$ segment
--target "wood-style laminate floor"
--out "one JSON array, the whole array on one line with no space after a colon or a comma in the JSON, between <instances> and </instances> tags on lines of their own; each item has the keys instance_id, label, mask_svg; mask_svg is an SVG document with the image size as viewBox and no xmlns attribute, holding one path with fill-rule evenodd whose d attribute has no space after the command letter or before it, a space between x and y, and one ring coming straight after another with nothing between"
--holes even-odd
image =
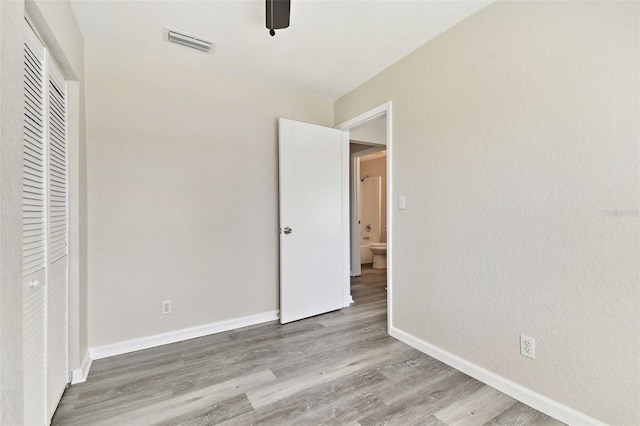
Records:
<instances>
[{"instance_id":1,"label":"wood-style laminate floor","mask_svg":"<svg viewBox=\"0 0 640 426\"><path fill-rule=\"evenodd\" d=\"M388 336L386 330L386 270L376 270L363 267L363 275L352 280L352 293L356 303L349 308L285 325L274 322L227 332L95 361L86 382L72 386L66 391L53 419L53 425L110 425L185 424L194 425L227 424L242 425L255 424L278 425L296 424L401 425L561 425L563 424Z\"/></svg>"}]
</instances>

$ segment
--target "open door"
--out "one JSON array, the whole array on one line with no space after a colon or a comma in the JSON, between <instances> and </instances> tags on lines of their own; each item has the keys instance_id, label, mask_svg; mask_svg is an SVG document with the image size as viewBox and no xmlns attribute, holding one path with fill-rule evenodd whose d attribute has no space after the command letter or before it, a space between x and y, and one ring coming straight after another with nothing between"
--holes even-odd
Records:
<instances>
[{"instance_id":1,"label":"open door","mask_svg":"<svg viewBox=\"0 0 640 426\"><path fill-rule=\"evenodd\" d=\"M348 176L349 140L348 133L335 129L284 119L279 119L279 170L280 214L280 320L283 324L342 308L350 303L345 298L345 286L349 279L348 266L349 259L348 188L343 177Z\"/></svg>"}]
</instances>

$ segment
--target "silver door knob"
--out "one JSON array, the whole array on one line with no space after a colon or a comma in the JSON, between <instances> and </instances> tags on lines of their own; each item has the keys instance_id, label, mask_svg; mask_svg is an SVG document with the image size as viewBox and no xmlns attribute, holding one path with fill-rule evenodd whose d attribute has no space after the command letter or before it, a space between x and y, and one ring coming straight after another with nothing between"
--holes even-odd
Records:
<instances>
[{"instance_id":1,"label":"silver door knob","mask_svg":"<svg viewBox=\"0 0 640 426\"><path fill-rule=\"evenodd\" d=\"M29 287L32 288L38 288L40 284L39 280L34 280L29 282Z\"/></svg>"},{"instance_id":2,"label":"silver door knob","mask_svg":"<svg viewBox=\"0 0 640 426\"><path fill-rule=\"evenodd\" d=\"M284 229L284 233L288 235L288 234L292 233L292 229L289 227L285 227Z\"/></svg>"}]
</instances>

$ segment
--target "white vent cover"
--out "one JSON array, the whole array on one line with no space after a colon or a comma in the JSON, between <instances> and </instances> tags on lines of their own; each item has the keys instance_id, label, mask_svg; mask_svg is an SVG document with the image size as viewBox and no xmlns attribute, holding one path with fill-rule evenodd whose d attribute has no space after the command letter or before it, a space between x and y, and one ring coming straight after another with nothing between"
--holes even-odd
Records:
<instances>
[{"instance_id":1,"label":"white vent cover","mask_svg":"<svg viewBox=\"0 0 640 426\"><path fill-rule=\"evenodd\" d=\"M211 53L215 47L215 43L211 41L179 31L174 30L170 28L164 27L163 35L163 39L167 41L185 46L205 52Z\"/></svg>"}]
</instances>

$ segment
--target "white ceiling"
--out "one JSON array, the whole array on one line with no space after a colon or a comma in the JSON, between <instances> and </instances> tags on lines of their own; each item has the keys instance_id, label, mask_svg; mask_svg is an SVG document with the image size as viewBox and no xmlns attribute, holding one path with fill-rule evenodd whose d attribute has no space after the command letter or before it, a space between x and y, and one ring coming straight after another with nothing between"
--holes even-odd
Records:
<instances>
[{"instance_id":1,"label":"white ceiling","mask_svg":"<svg viewBox=\"0 0 640 426\"><path fill-rule=\"evenodd\" d=\"M313 93L333 100L355 88L398 60L463 19L487 5L490 1L325 0L291 0L291 26L271 37L265 27L265 0L151 1L100 0L71 0L72 6L84 37L88 40L187 65L257 82ZM164 26L214 41L218 44L212 55L163 41L162 36Z\"/></svg>"}]
</instances>

